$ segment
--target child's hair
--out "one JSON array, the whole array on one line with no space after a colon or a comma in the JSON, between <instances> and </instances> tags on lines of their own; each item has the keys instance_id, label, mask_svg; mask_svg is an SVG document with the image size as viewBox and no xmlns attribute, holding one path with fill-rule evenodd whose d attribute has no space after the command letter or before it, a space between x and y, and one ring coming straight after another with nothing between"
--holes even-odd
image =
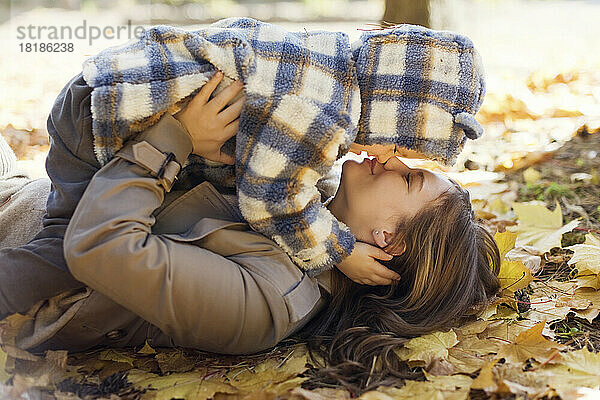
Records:
<instances>
[{"instance_id":1,"label":"child's hair","mask_svg":"<svg viewBox=\"0 0 600 400\"><path fill-rule=\"evenodd\" d=\"M312 357L314 351L320 354L329 366L318 370L320 378L333 383L342 383L358 394L381 385L401 384L403 378L413 378L419 375L398 358L393 349L398 348L410 338L459 325L467 321L486 307L500 290L498 275L501 261L497 244L484 225L474 219L468 192L452 180L454 186L432 201L411 219L400 223L393 241L384 249L389 252L400 245L402 239L406 240L406 251L383 264L402 275L400 281L394 285L377 286L359 285L334 268L332 272L332 295L327 306L298 332L299 339L306 340Z\"/></svg>"}]
</instances>

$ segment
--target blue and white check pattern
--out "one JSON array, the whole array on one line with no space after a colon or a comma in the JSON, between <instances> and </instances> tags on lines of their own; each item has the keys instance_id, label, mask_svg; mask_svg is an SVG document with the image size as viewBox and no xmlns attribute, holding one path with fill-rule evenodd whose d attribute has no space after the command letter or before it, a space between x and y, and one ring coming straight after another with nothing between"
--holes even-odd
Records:
<instances>
[{"instance_id":1,"label":"blue and white check pattern","mask_svg":"<svg viewBox=\"0 0 600 400\"><path fill-rule=\"evenodd\" d=\"M108 162L128 138L156 122L166 112L175 113L219 68L231 80L241 79L244 84L245 101L235 145L235 177L240 211L252 228L276 241L299 266L316 274L333 266L352 251L355 239L347 226L335 218L322 203L316 182L326 175L340 153L346 153L355 136L360 110L358 82L354 73L350 44L345 34L329 32L307 32L291 33L277 26L250 19L232 19L220 21L204 29L191 31L165 26L153 27L137 42L107 49L84 63L84 79L93 88L92 97L93 130L96 156L102 165ZM182 174L205 169L199 161L185 167Z\"/></svg>"},{"instance_id":2,"label":"blue and white check pattern","mask_svg":"<svg viewBox=\"0 0 600 400\"><path fill-rule=\"evenodd\" d=\"M224 145L224 151L235 154L235 166L217 165L192 154L180 174L180 184L206 179L224 187L236 187L240 211L253 229L275 240L298 266L315 275L335 265L352 252L356 240L346 225L334 217L323 204L318 188L336 160L347 152L353 140L360 144L398 144L446 163L452 163L467 135L474 138L482 133L473 115L479 107L484 92L481 64L468 39L458 35L405 25L382 31L367 32L351 47L345 34L321 31L292 33L274 25L247 18L228 18L196 32L163 25L147 30L140 40L107 49L85 61L82 75L92 90L92 126L96 156L101 164L107 163L128 139L158 121L165 112L174 113L181 109L219 68L226 76L217 91L238 79L244 83L245 102L237 135Z\"/></svg>"},{"instance_id":3,"label":"blue and white check pattern","mask_svg":"<svg viewBox=\"0 0 600 400\"><path fill-rule=\"evenodd\" d=\"M414 25L403 24L389 29L364 32L359 41L353 44L362 101L361 115L356 142L363 144L394 144L417 151L446 165L453 165L467 138L476 139L482 135L483 129L473 116L481 106L485 91L484 69L481 60L470 39L462 35L447 31L437 31Z\"/></svg>"}]
</instances>

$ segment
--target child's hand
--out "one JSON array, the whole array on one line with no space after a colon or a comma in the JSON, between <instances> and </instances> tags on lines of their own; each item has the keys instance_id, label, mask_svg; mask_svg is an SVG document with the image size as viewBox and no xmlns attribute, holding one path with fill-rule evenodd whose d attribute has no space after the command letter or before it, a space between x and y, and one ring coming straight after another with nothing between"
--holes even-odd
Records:
<instances>
[{"instance_id":1,"label":"child's hand","mask_svg":"<svg viewBox=\"0 0 600 400\"><path fill-rule=\"evenodd\" d=\"M242 90L243 86L239 80L232 83L213 98L209 100L211 95L223 77L222 72L218 71L201 89L187 105L173 116L180 121L191 136L193 147L192 153L213 161L234 165L234 158L221 152L221 148L228 139L236 135L238 128L239 120L244 100L243 96L228 107L227 104Z\"/></svg>"},{"instance_id":2,"label":"child's hand","mask_svg":"<svg viewBox=\"0 0 600 400\"><path fill-rule=\"evenodd\" d=\"M384 266L376 260L390 260L394 257L386 253L380 248L366 243L357 241L351 254L336 266L336 267L352 280L360 284L375 285L386 285L391 284L393 279L400 279L400 275Z\"/></svg>"}]
</instances>

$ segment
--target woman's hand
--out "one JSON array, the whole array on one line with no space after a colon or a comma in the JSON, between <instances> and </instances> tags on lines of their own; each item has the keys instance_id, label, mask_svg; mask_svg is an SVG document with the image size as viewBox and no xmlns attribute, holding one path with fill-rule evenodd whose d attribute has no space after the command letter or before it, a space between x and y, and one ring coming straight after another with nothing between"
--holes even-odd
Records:
<instances>
[{"instance_id":1,"label":"woman's hand","mask_svg":"<svg viewBox=\"0 0 600 400\"><path fill-rule=\"evenodd\" d=\"M351 254L338 264L337 268L353 281L360 284L375 285L387 285L392 283L392 280L400 280L400 275L384 266L376 260L390 260L394 257L385 252L380 248L366 243L357 241Z\"/></svg>"},{"instance_id":2,"label":"woman's hand","mask_svg":"<svg viewBox=\"0 0 600 400\"><path fill-rule=\"evenodd\" d=\"M213 98L209 100L211 95L223 77L223 73L218 70L185 107L174 115L185 128L190 135L193 145L192 153L210 160L233 165L235 161L234 157L221 153L221 148L226 141L237 134L239 120L244 100L243 96L228 107L227 104L243 89L243 84L239 81L234 82L224 89Z\"/></svg>"}]
</instances>

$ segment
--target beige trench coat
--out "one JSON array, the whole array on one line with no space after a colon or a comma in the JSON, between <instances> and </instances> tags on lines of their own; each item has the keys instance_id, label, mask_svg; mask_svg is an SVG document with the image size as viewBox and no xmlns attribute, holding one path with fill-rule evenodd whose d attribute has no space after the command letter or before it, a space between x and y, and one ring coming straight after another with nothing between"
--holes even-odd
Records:
<instances>
[{"instance_id":1,"label":"beige trench coat","mask_svg":"<svg viewBox=\"0 0 600 400\"><path fill-rule=\"evenodd\" d=\"M228 354L247 354L270 348L302 327L326 305L330 288L330 270L311 278L296 266L276 243L250 229L238 212L212 184L205 182L186 192L168 192L172 183L157 179L153 170L156 160L132 149L134 144L143 143L163 153L173 152L179 162L188 158L192 144L183 127L171 115L165 115L159 122L126 145L115 158L95 174L78 205L65 234L64 253L71 273L88 287L65 292L33 306L28 312L32 317L17 337L17 345L35 352L51 349L84 350L97 345L116 347L141 345L147 340L152 346L181 346Z\"/></svg>"}]
</instances>

